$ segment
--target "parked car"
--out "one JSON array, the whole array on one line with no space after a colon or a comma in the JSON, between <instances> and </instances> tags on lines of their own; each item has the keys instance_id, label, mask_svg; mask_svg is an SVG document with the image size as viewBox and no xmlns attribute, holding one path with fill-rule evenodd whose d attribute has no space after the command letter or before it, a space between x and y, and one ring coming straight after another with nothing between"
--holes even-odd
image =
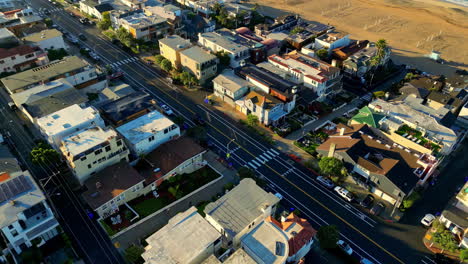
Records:
<instances>
[{"instance_id":1,"label":"parked car","mask_svg":"<svg viewBox=\"0 0 468 264\"><path fill-rule=\"evenodd\" d=\"M379 202L378 204L374 205L370 211L371 214L374 215L378 216L385 208L385 205L383 203Z\"/></svg>"},{"instance_id":2,"label":"parked car","mask_svg":"<svg viewBox=\"0 0 468 264\"><path fill-rule=\"evenodd\" d=\"M365 258L362 258L360 262L360 264L372 264L374 263L369 260Z\"/></svg>"},{"instance_id":3,"label":"parked car","mask_svg":"<svg viewBox=\"0 0 468 264\"><path fill-rule=\"evenodd\" d=\"M425 225L423 226L429 227L431 226L433 222L436 218L434 215L430 214L426 214L421 221L421 224Z\"/></svg>"},{"instance_id":4,"label":"parked car","mask_svg":"<svg viewBox=\"0 0 468 264\"><path fill-rule=\"evenodd\" d=\"M173 115L174 113L171 108L170 109L167 105L163 104L159 107L161 107L165 114L169 115Z\"/></svg>"},{"instance_id":5,"label":"parked car","mask_svg":"<svg viewBox=\"0 0 468 264\"><path fill-rule=\"evenodd\" d=\"M87 40L87 38L84 34L80 33L78 36L79 39L83 41Z\"/></svg>"},{"instance_id":6,"label":"parked car","mask_svg":"<svg viewBox=\"0 0 468 264\"><path fill-rule=\"evenodd\" d=\"M371 194L368 194L360 203L360 205L366 208L367 208L371 207L375 199L374 198Z\"/></svg>"},{"instance_id":7,"label":"parked car","mask_svg":"<svg viewBox=\"0 0 468 264\"><path fill-rule=\"evenodd\" d=\"M337 246L341 249L347 254L352 256L353 250L347 243L342 240L340 240L337 242Z\"/></svg>"},{"instance_id":8,"label":"parked car","mask_svg":"<svg viewBox=\"0 0 468 264\"><path fill-rule=\"evenodd\" d=\"M122 78L124 75L124 73L119 71L112 73L109 77L109 79L114 80Z\"/></svg>"},{"instance_id":9,"label":"parked car","mask_svg":"<svg viewBox=\"0 0 468 264\"><path fill-rule=\"evenodd\" d=\"M84 25L87 24L88 24L89 19L87 18L81 18L80 17L79 22Z\"/></svg>"},{"instance_id":10,"label":"parked car","mask_svg":"<svg viewBox=\"0 0 468 264\"><path fill-rule=\"evenodd\" d=\"M206 121L204 120L203 119L201 116L197 115L193 120L195 123L196 124L201 126L205 126L206 125Z\"/></svg>"},{"instance_id":11,"label":"parked car","mask_svg":"<svg viewBox=\"0 0 468 264\"><path fill-rule=\"evenodd\" d=\"M344 188L340 186L336 186L334 189L334 191L338 193L341 197L345 199L346 201L351 202L355 199L354 198L353 194Z\"/></svg>"},{"instance_id":12,"label":"parked car","mask_svg":"<svg viewBox=\"0 0 468 264\"><path fill-rule=\"evenodd\" d=\"M333 189L335 186L335 185L332 180L326 177L322 176L319 176L315 179L317 179L317 181L329 189Z\"/></svg>"}]
</instances>

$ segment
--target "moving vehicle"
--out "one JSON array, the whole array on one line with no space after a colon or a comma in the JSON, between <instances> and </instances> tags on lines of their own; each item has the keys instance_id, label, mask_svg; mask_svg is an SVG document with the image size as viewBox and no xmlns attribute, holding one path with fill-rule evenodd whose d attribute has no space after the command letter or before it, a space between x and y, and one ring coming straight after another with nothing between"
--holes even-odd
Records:
<instances>
[{"instance_id":1,"label":"moving vehicle","mask_svg":"<svg viewBox=\"0 0 468 264\"><path fill-rule=\"evenodd\" d=\"M383 203L379 202L378 204L374 205L370 211L371 214L377 216L385 209L385 205Z\"/></svg>"},{"instance_id":2,"label":"moving vehicle","mask_svg":"<svg viewBox=\"0 0 468 264\"><path fill-rule=\"evenodd\" d=\"M78 36L79 39L83 41L87 40L87 38L84 34L80 33Z\"/></svg>"},{"instance_id":3,"label":"moving vehicle","mask_svg":"<svg viewBox=\"0 0 468 264\"><path fill-rule=\"evenodd\" d=\"M322 176L319 176L315 179L317 179L317 181L329 189L331 189L335 187L335 185L332 180L326 177Z\"/></svg>"},{"instance_id":4,"label":"moving vehicle","mask_svg":"<svg viewBox=\"0 0 468 264\"><path fill-rule=\"evenodd\" d=\"M347 243L342 240L340 240L337 242L337 246L341 249L347 254L352 256L353 250Z\"/></svg>"},{"instance_id":5,"label":"moving vehicle","mask_svg":"<svg viewBox=\"0 0 468 264\"><path fill-rule=\"evenodd\" d=\"M164 104L160 105L160 106L164 112L165 114L169 115L173 115L174 113L167 105Z\"/></svg>"},{"instance_id":6,"label":"moving vehicle","mask_svg":"<svg viewBox=\"0 0 468 264\"><path fill-rule=\"evenodd\" d=\"M202 119L204 118L200 117L202 116L196 115L194 119L192 120L196 123L195 124L202 126L205 126L206 125L206 121Z\"/></svg>"},{"instance_id":7,"label":"moving vehicle","mask_svg":"<svg viewBox=\"0 0 468 264\"><path fill-rule=\"evenodd\" d=\"M360 203L360 205L366 208L367 208L371 207L375 199L374 198L371 194L368 194Z\"/></svg>"},{"instance_id":8,"label":"moving vehicle","mask_svg":"<svg viewBox=\"0 0 468 264\"><path fill-rule=\"evenodd\" d=\"M345 199L346 201L351 202L355 199L354 198L353 194L344 188L340 186L336 186L334 189L334 191L338 193L341 197Z\"/></svg>"},{"instance_id":9,"label":"moving vehicle","mask_svg":"<svg viewBox=\"0 0 468 264\"><path fill-rule=\"evenodd\" d=\"M124 73L120 71L119 71L112 73L109 77L109 79L114 80L122 78L124 75Z\"/></svg>"},{"instance_id":10,"label":"moving vehicle","mask_svg":"<svg viewBox=\"0 0 468 264\"><path fill-rule=\"evenodd\" d=\"M369 260L365 258L363 258L360 260L360 264L372 264L374 263Z\"/></svg>"},{"instance_id":11,"label":"moving vehicle","mask_svg":"<svg viewBox=\"0 0 468 264\"><path fill-rule=\"evenodd\" d=\"M431 226L433 222L436 218L434 215L430 214L426 214L421 221L421 224L425 225L423 226L429 227Z\"/></svg>"}]
</instances>

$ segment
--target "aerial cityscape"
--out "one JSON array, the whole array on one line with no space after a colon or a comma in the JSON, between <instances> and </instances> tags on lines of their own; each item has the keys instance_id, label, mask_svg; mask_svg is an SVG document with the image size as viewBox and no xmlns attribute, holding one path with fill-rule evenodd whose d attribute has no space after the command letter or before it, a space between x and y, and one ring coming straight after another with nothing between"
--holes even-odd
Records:
<instances>
[{"instance_id":1,"label":"aerial cityscape","mask_svg":"<svg viewBox=\"0 0 468 264\"><path fill-rule=\"evenodd\" d=\"M468 44L468 0L43 0L0 0L0 263L17 264L215 264L449 264L468 263Z\"/></svg>"}]
</instances>

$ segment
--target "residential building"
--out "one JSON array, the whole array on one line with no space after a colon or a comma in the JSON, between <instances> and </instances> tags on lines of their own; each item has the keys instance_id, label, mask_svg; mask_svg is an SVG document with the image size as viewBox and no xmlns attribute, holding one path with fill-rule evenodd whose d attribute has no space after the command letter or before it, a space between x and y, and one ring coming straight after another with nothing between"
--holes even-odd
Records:
<instances>
[{"instance_id":1,"label":"residential building","mask_svg":"<svg viewBox=\"0 0 468 264\"><path fill-rule=\"evenodd\" d=\"M251 8L241 4L234 2L224 2L223 6L227 12L228 18L229 16L232 20L237 18L241 15L243 16L243 20L238 22L242 25L249 25L249 24L251 20L252 16L251 17L252 10Z\"/></svg>"},{"instance_id":2,"label":"residential building","mask_svg":"<svg viewBox=\"0 0 468 264\"><path fill-rule=\"evenodd\" d=\"M286 71L293 78L291 78L295 83L302 84L307 87L312 88L319 97L324 97L330 94L337 93L342 89L340 69L315 58L303 54L293 50L293 52L289 53L283 57L277 55L273 55L268 58L269 63L270 63L284 71Z\"/></svg>"},{"instance_id":3,"label":"residential building","mask_svg":"<svg viewBox=\"0 0 468 264\"><path fill-rule=\"evenodd\" d=\"M285 111L285 106L283 102L276 98L272 96L261 91L256 91L252 90L246 94L243 98L236 101L236 109L246 115L252 114L258 117L259 122L267 126L276 126L282 122L284 117L289 113Z\"/></svg>"},{"instance_id":4,"label":"residential building","mask_svg":"<svg viewBox=\"0 0 468 264\"><path fill-rule=\"evenodd\" d=\"M295 106L296 100L296 95L298 88L296 84L292 82L288 81L273 73L265 69L258 67L254 65L248 65L243 67L236 70L237 75L239 75L250 83L258 90L271 95L276 98L280 100L284 105L283 109L287 113L291 112Z\"/></svg>"},{"instance_id":5,"label":"residential building","mask_svg":"<svg viewBox=\"0 0 468 264\"><path fill-rule=\"evenodd\" d=\"M22 34L20 34L24 29L33 27L37 25L44 25L43 20L40 16L36 15L32 8L20 8L9 11L6 11L0 14L0 27L5 28L9 30L18 37Z\"/></svg>"},{"instance_id":6,"label":"residential building","mask_svg":"<svg viewBox=\"0 0 468 264\"><path fill-rule=\"evenodd\" d=\"M139 9L143 9L145 6L145 2L146 4L147 0L120 0L123 4L134 10Z\"/></svg>"},{"instance_id":7,"label":"residential building","mask_svg":"<svg viewBox=\"0 0 468 264\"><path fill-rule=\"evenodd\" d=\"M337 29L333 29L328 31L324 34L315 38L315 48L316 50L323 49L327 49L329 54L330 55L334 49L335 49L346 46L350 44L349 34L345 32L336 30Z\"/></svg>"},{"instance_id":8,"label":"residential building","mask_svg":"<svg viewBox=\"0 0 468 264\"><path fill-rule=\"evenodd\" d=\"M155 101L152 98L152 96L145 92L141 91L136 91L120 98L100 106L101 113L106 120L115 126L121 125L132 120L150 112L153 111Z\"/></svg>"},{"instance_id":9,"label":"residential building","mask_svg":"<svg viewBox=\"0 0 468 264\"><path fill-rule=\"evenodd\" d=\"M84 60L75 56L69 56L59 61L55 61L48 64L0 79L9 94L18 93L24 91L40 84L63 78L76 88L80 89L94 85L99 85L106 82L98 79L96 68L90 65Z\"/></svg>"},{"instance_id":10,"label":"residential building","mask_svg":"<svg viewBox=\"0 0 468 264\"><path fill-rule=\"evenodd\" d=\"M213 79L213 84L214 94L225 102L229 103L230 105L235 106L235 101L243 97L249 90L249 83L245 80L235 75L234 71L230 70L226 70Z\"/></svg>"},{"instance_id":11,"label":"residential building","mask_svg":"<svg viewBox=\"0 0 468 264\"><path fill-rule=\"evenodd\" d=\"M189 40L187 40L177 35L173 35L171 36L167 36L164 38L158 40L159 43L160 53L165 58L170 61L173 66L177 69L181 68L180 52L186 49L191 47L192 45Z\"/></svg>"},{"instance_id":12,"label":"residential building","mask_svg":"<svg viewBox=\"0 0 468 264\"><path fill-rule=\"evenodd\" d=\"M78 131L64 138L61 142L60 149L65 158L67 163L74 174L79 183L82 184L92 175L109 166L117 163L121 161L128 161L129 151L123 141L111 127L102 128L98 126L93 126Z\"/></svg>"},{"instance_id":13,"label":"residential building","mask_svg":"<svg viewBox=\"0 0 468 264\"><path fill-rule=\"evenodd\" d=\"M162 144L180 136L180 128L173 122L155 109L154 111L141 116L118 127L116 129L124 138L132 152L137 156L145 155L152 151Z\"/></svg>"},{"instance_id":14,"label":"residential building","mask_svg":"<svg viewBox=\"0 0 468 264\"><path fill-rule=\"evenodd\" d=\"M20 5L21 3L21 1L17 0L1 0L0 3L0 9L2 10L7 9L11 9L16 7Z\"/></svg>"},{"instance_id":15,"label":"residential building","mask_svg":"<svg viewBox=\"0 0 468 264\"><path fill-rule=\"evenodd\" d=\"M455 147L458 141L458 137L454 130L443 125L434 117L424 112L413 109L412 107L400 101L394 102L389 102L379 99L377 99L369 104L369 108L378 113L382 113L387 117L380 122L380 129L381 129L387 132L394 132L404 125L421 132L423 137L435 144L440 145L440 153L446 155L450 153Z\"/></svg>"},{"instance_id":16,"label":"residential building","mask_svg":"<svg viewBox=\"0 0 468 264\"><path fill-rule=\"evenodd\" d=\"M430 99L431 93L426 99L426 100L418 98L412 97L407 97L402 100L393 100L396 102L400 101L415 110L431 116L438 122L442 125L451 128L455 121L456 121L456 117L450 108L448 104L444 107L431 107L431 105L439 104L441 103L436 103L430 104ZM432 98L441 100L439 102L444 102L434 95ZM457 108L460 109L461 105L458 101L457 104Z\"/></svg>"},{"instance_id":17,"label":"residential building","mask_svg":"<svg viewBox=\"0 0 468 264\"><path fill-rule=\"evenodd\" d=\"M121 82L115 85L112 85L107 87L101 91L100 97L107 101L115 101L119 99L129 95L133 93L135 93L135 91L131 86L126 83Z\"/></svg>"},{"instance_id":18,"label":"residential building","mask_svg":"<svg viewBox=\"0 0 468 264\"><path fill-rule=\"evenodd\" d=\"M19 39L9 30L6 28L0 28L0 48L8 49L19 45L20 43Z\"/></svg>"},{"instance_id":19,"label":"residential building","mask_svg":"<svg viewBox=\"0 0 468 264\"><path fill-rule=\"evenodd\" d=\"M255 34L258 36L265 38L270 38L267 36L273 33L279 33L284 31L288 31L295 27L297 24L301 22L301 18L297 15L282 15L284 16L279 16L275 18L275 20L273 24L261 24L255 25Z\"/></svg>"},{"instance_id":20,"label":"residential building","mask_svg":"<svg viewBox=\"0 0 468 264\"><path fill-rule=\"evenodd\" d=\"M8 49L0 48L0 72L16 72L23 71L30 68L47 64L49 60L46 53L41 48L33 46L26 45L23 45Z\"/></svg>"},{"instance_id":21,"label":"residential building","mask_svg":"<svg viewBox=\"0 0 468 264\"><path fill-rule=\"evenodd\" d=\"M183 70L187 71L192 74L198 79L200 83L204 83L208 79L216 75L217 71L218 58L198 46L195 46L184 50L180 52L181 65Z\"/></svg>"},{"instance_id":22,"label":"residential building","mask_svg":"<svg viewBox=\"0 0 468 264\"><path fill-rule=\"evenodd\" d=\"M351 124L365 124L369 126L369 127L378 128L380 127L380 121L385 118L385 115L376 112L371 109L367 106L365 106L360 109L359 110L357 114L351 118L350 123Z\"/></svg>"},{"instance_id":23,"label":"residential building","mask_svg":"<svg viewBox=\"0 0 468 264\"><path fill-rule=\"evenodd\" d=\"M368 43L367 47L356 52L343 61L343 68L345 72L352 76L362 77L374 67L386 64L390 58L390 48L387 48L384 56L378 64L378 65L371 65L371 59L377 55L378 50L374 43Z\"/></svg>"},{"instance_id":24,"label":"residential building","mask_svg":"<svg viewBox=\"0 0 468 264\"><path fill-rule=\"evenodd\" d=\"M411 82L406 82L399 90L399 93L405 98L409 96L412 96L417 98L426 99L429 94L430 94L430 90L428 90L424 88L417 87L410 83Z\"/></svg>"},{"instance_id":25,"label":"residential building","mask_svg":"<svg viewBox=\"0 0 468 264\"><path fill-rule=\"evenodd\" d=\"M183 29L182 18L182 9L171 4L155 6L146 6L144 9L144 13L148 16L155 15L166 19L166 21L169 27L168 33L172 35L177 35L181 34Z\"/></svg>"},{"instance_id":26,"label":"residential building","mask_svg":"<svg viewBox=\"0 0 468 264\"><path fill-rule=\"evenodd\" d=\"M84 108L77 105L73 105L38 119L36 122L39 129L48 142L52 146L57 149L59 149L62 140L66 137L82 129L95 126L104 127L104 122L101 118L97 110L92 106Z\"/></svg>"},{"instance_id":27,"label":"residential building","mask_svg":"<svg viewBox=\"0 0 468 264\"><path fill-rule=\"evenodd\" d=\"M436 110L445 110L449 111L455 115L458 115L461 109L466 102L468 98L467 94L468 94L466 90L461 90L460 92L446 93L437 91L433 91L429 93L429 94L426 98L426 105Z\"/></svg>"},{"instance_id":28,"label":"residential building","mask_svg":"<svg viewBox=\"0 0 468 264\"><path fill-rule=\"evenodd\" d=\"M0 189L3 189L0 204L0 226L2 233L2 239L4 239L7 246L10 250L14 250L15 254L20 254L26 249L38 242L37 246L42 246L47 241L59 234L59 224L55 218L53 213L46 201L46 197L34 181L31 175L27 170L15 175L6 172L0 173ZM0 171L3 171L3 164L0 164Z\"/></svg>"},{"instance_id":29,"label":"residential building","mask_svg":"<svg viewBox=\"0 0 468 264\"><path fill-rule=\"evenodd\" d=\"M115 8L111 3L112 1L91 0L81 0L83 1L79 1L79 6L80 12L87 14L91 16L95 17L100 20L102 19L102 15L104 12L108 12L114 10Z\"/></svg>"},{"instance_id":30,"label":"residential building","mask_svg":"<svg viewBox=\"0 0 468 264\"><path fill-rule=\"evenodd\" d=\"M370 41L366 40L351 40L349 45L337 48L332 50L332 58L337 61L338 61L339 66L342 66L342 62L344 61L357 52L368 47Z\"/></svg>"},{"instance_id":31,"label":"residential building","mask_svg":"<svg viewBox=\"0 0 468 264\"><path fill-rule=\"evenodd\" d=\"M241 248L240 248L236 250L222 262L215 257L215 255L212 255L204 261L203 260L202 264L222 264L220 263L229 264L257 264L257 262L246 252Z\"/></svg>"},{"instance_id":32,"label":"residential building","mask_svg":"<svg viewBox=\"0 0 468 264\"><path fill-rule=\"evenodd\" d=\"M468 102L464 104L464 105L461 109L458 118L456 119L462 123L460 124L468 125Z\"/></svg>"},{"instance_id":33,"label":"residential building","mask_svg":"<svg viewBox=\"0 0 468 264\"><path fill-rule=\"evenodd\" d=\"M445 81L446 87L445 85L444 90L447 92L459 92L463 90L467 91L468 87L468 74L465 72L459 72L455 74L448 77Z\"/></svg>"},{"instance_id":34,"label":"residential building","mask_svg":"<svg viewBox=\"0 0 468 264\"><path fill-rule=\"evenodd\" d=\"M336 133L332 134L324 143L317 147L317 152L323 156L334 157L343 161L348 170L352 172L362 182L367 185L372 193L393 205L399 206L405 197L409 195L417 185L424 184L431 176L439 163L434 156L407 149L395 143L365 124L360 124L348 125L338 124Z\"/></svg>"},{"instance_id":35,"label":"residential building","mask_svg":"<svg viewBox=\"0 0 468 264\"><path fill-rule=\"evenodd\" d=\"M286 40L289 44L298 50L302 51L301 48L311 43L313 44L315 38L334 28L332 26L323 24L313 21L304 21L300 20L295 28L299 28L303 29L302 31L294 34L290 33Z\"/></svg>"},{"instance_id":36,"label":"residential building","mask_svg":"<svg viewBox=\"0 0 468 264\"><path fill-rule=\"evenodd\" d=\"M255 35L249 28L245 27L241 27L235 30L236 34L243 37L243 38L251 40L258 44L262 44L262 47L257 48L257 45L252 43L249 44L251 50L251 54L250 58L251 62L255 64L258 62L262 61L267 57L271 55L280 53L281 43L275 39L264 39L260 37ZM263 50L264 54L260 53L260 50Z\"/></svg>"},{"instance_id":37,"label":"residential building","mask_svg":"<svg viewBox=\"0 0 468 264\"><path fill-rule=\"evenodd\" d=\"M128 202L144 194L143 190L145 178L144 178L126 161L120 161L118 163L108 166L87 179L84 183L86 191L82 193L82 197L86 202L97 214L101 218L106 218L118 211L120 206L124 206Z\"/></svg>"},{"instance_id":38,"label":"residential building","mask_svg":"<svg viewBox=\"0 0 468 264\"><path fill-rule=\"evenodd\" d=\"M64 42L62 33L56 29L48 29L39 32L28 35L22 38L25 44L37 46L43 50L52 49L58 50L59 49L67 49Z\"/></svg>"},{"instance_id":39,"label":"residential building","mask_svg":"<svg viewBox=\"0 0 468 264\"><path fill-rule=\"evenodd\" d=\"M146 239L147 245L142 256L146 264L158 264L162 263L171 264L181 263L188 264L199 264L212 254L220 249L221 243L221 234L197 212L197 208L193 206L186 211L179 213L170 219L166 225Z\"/></svg>"},{"instance_id":40,"label":"residential building","mask_svg":"<svg viewBox=\"0 0 468 264\"><path fill-rule=\"evenodd\" d=\"M129 31L129 32L135 39L139 39L145 41L153 41L163 37L163 36L167 35L169 28L165 18L155 15L148 16L143 13L135 13L133 14L119 19L119 25Z\"/></svg>"},{"instance_id":41,"label":"residential building","mask_svg":"<svg viewBox=\"0 0 468 264\"><path fill-rule=\"evenodd\" d=\"M208 49L214 53L223 52L229 55L230 59L230 67L235 68L245 65L246 61L250 56L249 48L245 46L241 45L226 37L216 32L208 32L206 33L200 33L198 36L198 44Z\"/></svg>"},{"instance_id":42,"label":"residential building","mask_svg":"<svg viewBox=\"0 0 468 264\"><path fill-rule=\"evenodd\" d=\"M3 138L4 137L0 138L0 175L7 174L11 177L15 177L21 175L23 172L20 166L20 164L16 158L11 152L7 144L4 144Z\"/></svg>"},{"instance_id":43,"label":"residential building","mask_svg":"<svg viewBox=\"0 0 468 264\"><path fill-rule=\"evenodd\" d=\"M216 23L213 19L207 18L197 14L197 15L193 16L187 14L192 13L188 10L184 10L182 17L182 21L183 25L182 34L186 35L188 39L189 38L192 39L196 39L199 33L213 32L214 31L216 27Z\"/></svg>"},{"instance_id":44,"label":"residential building","mask_svg":"<svg viewBox=\"0 0 468 264\"><path fill-rule=\"evenodd\" d=\"M156 185L158 186L165 180L175 175L180 174L191 173L205 166L206 162L203 160L203 154L207 151L188 137L180 137L171 141L164 143L141 159L137 166L140 170L142 175L146 178L146 185L148 189L155 190Z\"/></svg>"},{"instance_id":45,"label":"residential building","mask_svg":"<svg viewBox=\"0 0 468 264\"><path fill-rule=\"evenodd\" d=\"M216 33L232 41L233 42L246 47L249 49L249 58L251 62L255 64L264 61L266 57L267 52L266 47L262 42L257 40L248 38L242 35L237 33L237 31L231 31L225 28L216 31Z\"/></svg>"},{"instance_id":46,"label":"residential building","mask_svg":"<svg viewBox=\"0 0 468 264\"><path fill-rule=\"evenodd\" d=\"M448 229L457 236L460 242L459 246L463 248L468 248L468 182L463 187L454 198L451 199L446 207L442 213L440 217L440 222Z\"/></svg>"},{"instance_id":47,"label":"residential building","mask_svg":"<svg viewBox=\"0 0 468 264\"><path fill-rule=\"evenodd\" d=\"M233 245L235 248L239 248L241 243L242 237L258 227L267 217L272 215L276 210L276 206L280 199L273 194L265 191L257 185L253 179L247 178L240 181L237 186L214 202L209 203L204 209L205 219L221 233L223 238L223 244L229 246Z\"/></svg>"}]
</instances>

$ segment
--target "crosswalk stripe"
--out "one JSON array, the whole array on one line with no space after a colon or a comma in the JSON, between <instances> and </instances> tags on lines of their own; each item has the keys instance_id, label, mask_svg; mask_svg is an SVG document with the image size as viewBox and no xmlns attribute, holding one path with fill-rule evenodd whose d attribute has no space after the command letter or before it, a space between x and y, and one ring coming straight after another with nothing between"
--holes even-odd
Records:
<instances>
[{"instance_id":1,"label":"crosswalk stripe","mask_svg":"<svg viewBox=\"0 0 468 264\"><path fill-rule=\"evenodd\" d=\"M269 150L271 151L277 155L279 155L279 152L278 152L272 148Z\"/></svg>"},{"instance_id":2,"label":"crosswalk stripe","mask_svg":"<svg viewBox=\"0 0 468 264\"><path fill-rule=\"evenodd\" d=\"M248 165L254 169L257 169L257 167L250 162L248 162Z\"/></svg>"},{"instance_id":3,"label":"crosswalk stripe","mask_svg":"<svg viewBox=\"0 0 468 264\"><path fill-rule=\"evenodd\" d=\"M270 159L270 157L266 155L265 154L264 152L263 154L259 156L266 162L268 162Z\"/></svg>"},{"instance_id":4,"label":"crosswalk stripe","mask_svg":"<svg viewBox=\"0 0 468 264\"><path fill-rule=\"evenodd\" d=\"M262 166L261 164L254 160L251 161L251 162L259 167Z\"/></svg>"},{"instance_id":5,"label":"crosswalk stripe","mask_svg":"<svg viewBox=\"0 0 468 264\"><path fill-rule=\"evenodd\" d=\"M257 159L259 163L264 164L265 164L266 161L259 157L256 157L256 161Z\"/></svg>"},{"instance_id":6,"label":"crosswalk stripe","mask_svg":"<svg viewBox=\"0 0 468 264\"><path fill-rule=\"evenodd\" d=\"M272 153L264 152L266 153L262 153L270 159L273 159L275 155L271 154Z\"/></svg>"}]
</instances>

